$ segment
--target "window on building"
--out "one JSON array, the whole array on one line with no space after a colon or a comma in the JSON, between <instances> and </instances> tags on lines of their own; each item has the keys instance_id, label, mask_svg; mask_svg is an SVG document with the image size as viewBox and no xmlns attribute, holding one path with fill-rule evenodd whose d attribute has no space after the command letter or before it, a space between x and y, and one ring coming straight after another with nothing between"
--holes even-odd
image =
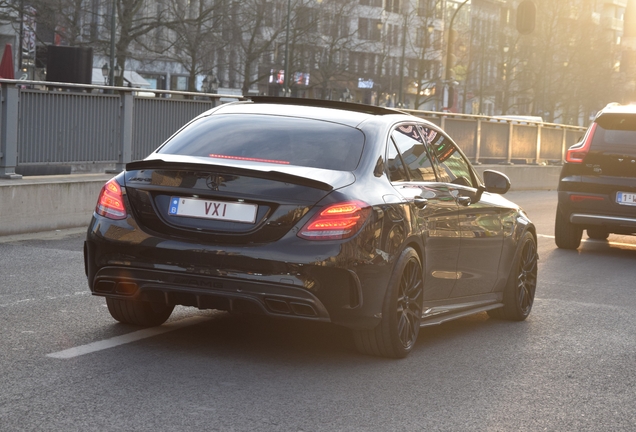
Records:
<instances>
[{"instance_id":1,"label":"window on building","mask_svg":"<svg viewBox=\"0 0 636 432\"><path fill-rule=\"evenodd\" d=\"M369 24L369 20L366 18L359 18L358 21L358 38L364 40L368 39L369 30L368 28Z\"/></svg>"},{"instance_id":2,"label":"window on building","mask_svg":"<svg viewBox=\"0 0 636 432\"><path fill-rule=\"evenodd\" d=\"M417 29L416 44L419 47L430 47L433 35L431 31L429 31L429 27L420 27ZM432 26L431 29L432 30Z\"/></svg>"},{"instance_id":3,"label":"window on building","mask_svg":"<svg viewBox=\"0 0 636 432\"><path fill-rule=\"evenodd\" d=\"M376 55L371 53L369 55L369 63L367 71L367 73L373 74L376 73L376 64L377 66L376 59Z\"/></svg>"},{"instance_id":4,"label":"window on building","mask_svg":"<svg viewBox=\"0 0 636 432\"><path fill-rule=\"evenodd\" d=\"M431 17L435 11L436 3L440 3L440 0L419 0L417 4L417 12L418 16L423 17Z\"/></svg>"},{"instance_id":5,"label":"window on building","mask_svg":"<svg viewBox=\"0 0 636 432\"><path fill-rule=\"evenodd\" d=\"M386 10L389 12L401 13L401 7L400 9L401 4L400 0L386 0Z\"/></svg>"},{"instance_id":6,"label":"window on building","mask_svg":"<svg viewBox=\"0 0 636 432\"><path fill-rule=\"evenodd\" d=\"M379 19L359 18L358 21L358 38L362 40L381 41L381 30L382 24Z\"/></svg>"},{"instance_id":7,"label":"window on building","mask_svg":"<svg viewBox=\"0 0 636 432\"><path fill-rule=\"evenodd\" d=\"M352 51L349 55L349 66L352 72L357 73L359 73L358 60L358 53Z\"/></svg>"},{"instance_id":8,"label":"window on building","mask_svg":"<svg viewBox=\"0 0 636 432\"><path fill-rule=\"evenodd\" d=\"M170 89L172 90L183 91L187 91L188 89L188 77L184 76L172 75L170 78Z\"/></svg>"},{"instance_id":9,"label":"window on building","mask_svg":"<svg viewBox=\"0 0 636 432\"><path fill-rule=\"evenodd\" d=\"M418 60L416 59L409 59L408 62L408 73L410 77L417 78L417 68Z\"/></svg>"},{"instance_id":10,"label":"window on building","mask_svg":"<svg viewBox=\"0 0 636 432\"><path fill-rule=\"evenodd\" d=\"M392 24L389 24L387 34L388 42L389 46L398 46L399 44L400 32L400 26Z\"/></svg>"}]
</instances>

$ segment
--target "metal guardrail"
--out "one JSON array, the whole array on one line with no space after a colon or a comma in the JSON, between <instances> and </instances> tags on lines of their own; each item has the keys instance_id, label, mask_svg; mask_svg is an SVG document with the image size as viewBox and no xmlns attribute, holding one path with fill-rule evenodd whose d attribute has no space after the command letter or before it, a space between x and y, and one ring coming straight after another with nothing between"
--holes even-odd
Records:
<instances>
[{"instance_id":1,"label":"metal guardrail","mask_svg":"<svg viewBox=\"0 0 636 432\"><path fill-rule=\"evenodd\" d=\"M443 129L454 139L465 154L476 164L484 162L508 164L519 163L527 163L538 164L547 163L560 164L564 160L566 150L581 139L586 129L585 127L488 116L424 111L406 110L411 114L428 120L439 125Z\"/></svg>"},{"instance_id":2,"label":"metal guardrail","mask_svg":"<svg viewBox=\"0 0 636 432\"><path fill-rule=\"evenodd\" d=\"M27 165L65 165L82 166L94 164L109 164L115 167L114 171L121 171L127 162L145 157L187 122L199 114L217 105L222 98L245 100L242 96L132 88L0 79L2 91L2 104L0 112L0 178L21 179L15 168ZM474 163L483 161L505 163L520 161L525 163L560 162L569 146L575 143L586 129L581 127L519 121L482 116L409 110L411 114L430 120L445 129Z\"/></svg>"}]
</instances>

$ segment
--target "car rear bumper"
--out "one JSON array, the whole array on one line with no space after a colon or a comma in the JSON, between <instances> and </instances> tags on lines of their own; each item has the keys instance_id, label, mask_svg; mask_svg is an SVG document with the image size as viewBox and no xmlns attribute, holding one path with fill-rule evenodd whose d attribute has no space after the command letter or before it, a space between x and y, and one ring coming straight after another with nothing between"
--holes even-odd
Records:
<instances>
[{"instance_id":1,"label":"car rear bumper","mask_svg":"<svg viewBox=\"0 0 636 432\"><path fill-rule=\"evenodd\" d=\"M559 210L564 217L572 223L580 226L584 229L588 227L601 227L605 229L609 232L627 234L636 232L636 206L623 205L616 203L615 194L575 192L561 190L559 193ZM585 198L572 199L572 196Z\"/></svg>"},{"instance_id":2,"label":"car rear bumper","mask_svg":"<svg viewBox=\"0 0 636 432\"><path fill-rule=\"evenodd\" d=\"M180 305L196 307L200 309L216 309L230 311L309 319L320 321L331 321L330 315L325 306L317 297L305 289L269 283L187 274L180 274L172 272L112 266L100 268L96 274L91 290L94 295L133 300L165 303L169 305Z\"/></svg>"},{"instance_id":3,"label":"car rear bumper","mask_svg":"<svg viewBox=\"0 0 636 432\"><path fill-rule=\"evenodd\" d=\"M574 224L588 226L602 226L608 228L610 231L618 229L625 230L632 232L636 231L636 218L631 218L601 215L578 213L572 213L570 216L570 222Z\"/></svg>"},{"instance_id":4,"label":"car rear bumper","mask_svg":"<svg viewBox=\"0 0 636 432\"><path fill-rule=\"evenodd\" d=\"M195 307L202 309L216 309L329 322L352 328L372 328L380 321L384 298L395 259L394 254L364 255L363 247L354 239L350 242L325 242L308 248L306 241L293 236L274 245L233 246L229 245L211 245L176 239L163 238L140 230L129 221L111 221L98 217L93 219L88 231L84 249L86 272L89 288L94 295L114 298L158 302Z\"/></svg>"}]
</instances>

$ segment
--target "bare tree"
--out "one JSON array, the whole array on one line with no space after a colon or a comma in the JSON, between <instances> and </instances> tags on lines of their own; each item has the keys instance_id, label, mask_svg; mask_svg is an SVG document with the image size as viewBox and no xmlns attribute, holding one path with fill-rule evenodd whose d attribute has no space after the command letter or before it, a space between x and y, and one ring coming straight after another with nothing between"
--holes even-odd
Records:
<instances>
[{"instance_id":1,"label":"bare tree","mask_svg":"<svg viewBox=\"0 0 636 432\"><path fill-rule=\"evenodd\" d=\"M514 98L525 98L530 102L532 113L543 116L546 121L577 123L582 113L587 115L601 108L610 101L616 101L619 96L617 90L621 85L621 78L617 71L618 47L607 31L602 30L602 22L595 18L597 2L590 0L564 0L556 2L549 0L535 0L537 7L536 30L530 35L521 37L520 42L514 46L511 55L516 56L517 64L516 71L518 82L514 89Z\"/></svg>"},{"instance_id":2,"label":"bare tree","mask_svg":"<svg viewBox=\"0 0 636 432\"><path fill-rule=\"evenodd\" d=\"M322 3L313 16L314 23L306 22L305 26L310 30L305 35L301 50L301 56L297 56L296 64L300 70L312 71L311 79L313 83L312 87L320 89L323 98L330 99L333 90L346 87L345 83L352 79L349 70L348 54L361 44L355 36L357 30L350 25L350 21L358 1L348 0L327 0Z\"/></svg>"},{"instance_id":3,"label":"bare tree","mask_svg":"<svg viewBox=\"0 0 636 432\"><path fill-rule=\"evenodd\" d=\"M165 13L170 21L165 27L158 27L137 40L147 53L155 53L155 58L178 63L188 72L188 91L197 91L196 84L197 75L209 75L215 66L215 53L218 48L229 43L221 38L221 30L226 14L226 2L211 0L167 1Z\"/></svg>"},{"instance_id":4,"label":"bare tree","mask_svg":"<svg viewBox=\"0 0 636 432\"><path fill-rule=\"evenodd\" d=\"M266 76L267 70L258 70L259 61L272 56L277 45L277 41L284 30L283 21L283 11L282 4L278 1L274 7L263 0L250 0L242 2L240 10L236 10L233 16L233 33L236 37L239 60L238 64L242 66L236 69L242 80L242 91L244 95L248 94L250 87Z\"/></svg>"},{"instance_id":5,"label":"bare tree","mask_svg":"<svg viewBox=\"0 0 636 432\"><path fill-rule=\"evenodd\" d=\"M435 83L441 78L439 64L441 57L441 48L442 42L441 38L436 38L436 22L440 17L439 11L444 7L443 0L428 0L419 2L413 17L413 24L417 31L416 38L413 42L413 48L418 54L416 75L417 91L414 104L416 109L427 102L436 98L435 89ZM457 58L457 63L453 71L458 79L465 80L465 58ZM464 35L459 35L455 42L455 52L460 51L459 46L464 44Z\"/></svg>"},{"instance_id":6,"label":"bare tree","mask_svg":"<svg viewBox=\"0 0 636 432\"><path fill-rule=\"evenodd\" d=\"M96 9L98 3L92 0L40 0L33 3L38 11L38 26L44 26L54 35L54 39L47 42L56 42L71 46L86 46L96 41L97 37L97 33L95 15L99 13Z\"/></svg>"},{"instance_id":7,"label":"bare tree","mask_svg":"<svg viewBox=\"0 0 636 432\"><path fill-rule=\"evenodd\" d=\"M226 49L222 49L220 54L226 58L226 67L229 77L242 83L241 90L243 94L247 94L253 85L269 75L268 68L258 68L259 64L263 63L272 65L277 60L281 34L285 31L284 23L287 11L282 0L274 2L263 0L245 0L240 2L235 1L231 2L227 20L223 30L223 38L230 42Z\"/></svg>"}]
</instances>

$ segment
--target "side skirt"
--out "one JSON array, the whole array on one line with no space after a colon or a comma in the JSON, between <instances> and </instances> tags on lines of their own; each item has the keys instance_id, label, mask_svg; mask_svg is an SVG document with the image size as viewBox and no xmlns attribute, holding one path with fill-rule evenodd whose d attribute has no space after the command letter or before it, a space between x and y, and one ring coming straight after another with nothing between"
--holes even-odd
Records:
<instances>
[{"instance_id":1,"label":"side skirt","mask_svg":"<svg viewBox=\"0 0 636 432\"><path fill-rule=\"evenodd\" d=\"M440 310L440 312L428 314L422 317L422 321L419 327L424 327L436 325L439 325L445 322L482 312L503 307L504 303L494 303L491 304L474 308L461 310L456 312L448 313L448 310Z\"/></svg>"}]
</instances>

